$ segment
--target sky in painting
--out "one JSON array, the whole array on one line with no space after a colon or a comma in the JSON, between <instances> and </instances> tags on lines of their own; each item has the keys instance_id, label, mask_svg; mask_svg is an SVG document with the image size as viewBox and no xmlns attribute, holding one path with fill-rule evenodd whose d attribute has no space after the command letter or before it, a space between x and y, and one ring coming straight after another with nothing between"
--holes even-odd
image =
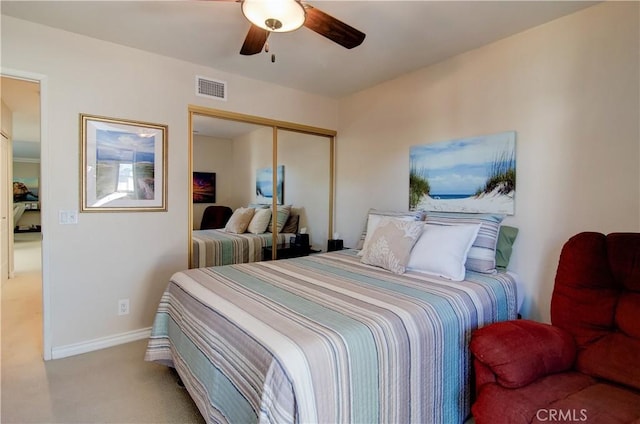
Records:
<instances>
[{"instance_id":1,"label":"sky in painting","mask_svg":"<svg viewBox=\"0 0 640 424\"><path fill-rule=\"evenodd\" d=\"M447 194L454 195L473 195L477 189L484 186L491 168L491 164L505 152L509 152L508 158L515 149L515 132L506 132L487 136L476 137L436 143L412 146L410 150L410 156L411 166L425 173L430 185L432 195Z\"/></svg>"},{"instance_id":2,"label":"sky in painting","mask_svg":"<svg viewBox=\"0 0 640 424\"><path fill-rule=\"evenodd\" d=\"M97 160L132 161L135 152L136 162L154 162L155 137L141 136L133 133L98 129L96 134L97 150Z\"/></svg>"}]
</instances>

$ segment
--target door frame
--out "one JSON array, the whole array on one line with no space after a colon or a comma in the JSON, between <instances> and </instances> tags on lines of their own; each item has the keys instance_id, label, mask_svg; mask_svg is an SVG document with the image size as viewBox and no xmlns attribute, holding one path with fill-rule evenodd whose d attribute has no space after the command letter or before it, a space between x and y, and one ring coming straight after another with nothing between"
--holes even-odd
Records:
<instances>
[{"instance_id":1,"label":"door frame","mask_svg":"<svg viewBox=\"0 0 640 424\"><path fill-rule=\"evenodd\" d=\"M51 314L50 266L49 255L50 247L47 235L49 229L54 223L48 218L53 215L48 213L49 205L49 197L48 184L50 180L51 172L49 156L48 121L48 79L46 75L20 70L11 69L2 67L0 71L1 76L38 82L40 87L40 148L41 152L40 165L40 181L39 194L41 213L41 222L42 248L41 252L42 310L42 327L43 357L44 361L52 359ZM10 248L12 252L14 248L12 244Z\"/></svg>"}]
</instances>

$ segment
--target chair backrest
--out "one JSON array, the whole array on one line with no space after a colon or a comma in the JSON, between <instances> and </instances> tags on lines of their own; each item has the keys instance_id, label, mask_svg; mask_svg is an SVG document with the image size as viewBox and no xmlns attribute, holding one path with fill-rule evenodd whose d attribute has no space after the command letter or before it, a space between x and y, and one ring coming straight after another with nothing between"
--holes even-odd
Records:
<instances>
[{"instance_id":1,"label":"chair backrest","mask_svg":"<svg viewBox=\"0 0 640 424\"><path fill-rule=\"evenodd\" d=\"M607 252L607 236L601 233L589 232L584 232L571 237L564 245L560 254L551 304L551 322L559 327L563 328L571 333L580 347L610 332L613 326L616 305L621 287L620 283L614 278L609 265L609 258Z\"/></svg>"},{"instance_id":2,"label":"chair backrest","mask_svg":"<svg viewBox=\"0 0 640 424\"><path fill-rule=\"evenodd\" d=\"M637 363L640 352L640 260L640 233L613 233L606 235L588 232L577 234L566 243L561 253L551 305L551 317L553 324L571 333L578 347L575 369L593 377L640 390L640 368Z\"/></svg>"},{"instance_id":3,"label":"chair backrest","mask_svg":"<svg viewBox=\"0 0 640 424\"><path fill-rule=\"evenodd\" d=\"M215 206L208 206L204 211L200 227L200 229L213 229L224 228L233 213L231 207L214 205Z\"/></svg>"}]
</instances>

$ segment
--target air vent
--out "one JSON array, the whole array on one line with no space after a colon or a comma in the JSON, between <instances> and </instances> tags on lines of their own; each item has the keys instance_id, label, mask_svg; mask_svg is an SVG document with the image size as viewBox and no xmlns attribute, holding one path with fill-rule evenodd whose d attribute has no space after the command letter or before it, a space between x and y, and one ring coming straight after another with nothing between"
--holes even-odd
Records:
<instances>
[{"instance_id":1,"label":"air vent","mask_svg":"<svg viewBox=\"0 0 640 424\"><path fill-rule=\"evenodd\" d=\"M209 98L212 98L220 100L227 100L226 82L211 79L200 76L196 76L196 95Z\"/></svg>"}]
</instances>

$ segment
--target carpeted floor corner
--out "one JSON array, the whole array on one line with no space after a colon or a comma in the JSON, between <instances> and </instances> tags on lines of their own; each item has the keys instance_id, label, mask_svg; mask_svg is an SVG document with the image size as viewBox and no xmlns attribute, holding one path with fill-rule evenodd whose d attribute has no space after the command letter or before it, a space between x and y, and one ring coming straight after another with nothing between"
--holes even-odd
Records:
<instances>
[{"instance_id":1,"label":"carpeted floor corner","mask_svg":"<svg viewBox=\"0 0 640 424\"><path fill-rule=\"evenodd\" d=\"M112 423L117 424L160 423L205 423L187 391L177 384L177 376L173 370L161 365L143 361L147 340L139 341L81 355L45 362L42 358L41 280L39 266L39 242L32 240L15 242L16 278L10 280L2 286L1 371L1 390L0 421L4 424L49 423Z\"/></svg>"}]
</instances>

